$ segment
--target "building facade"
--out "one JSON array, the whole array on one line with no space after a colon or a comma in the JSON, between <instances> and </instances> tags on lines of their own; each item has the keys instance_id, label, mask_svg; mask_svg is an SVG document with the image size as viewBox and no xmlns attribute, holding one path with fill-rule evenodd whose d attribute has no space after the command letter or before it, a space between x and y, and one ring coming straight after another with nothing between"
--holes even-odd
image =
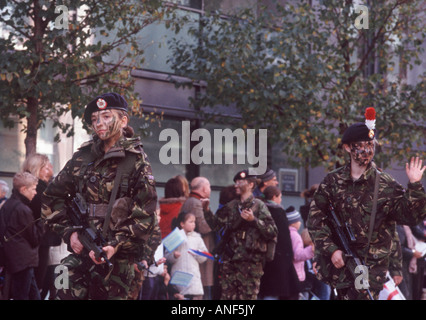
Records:
<instances>
[{"instance_id":1,"label":"building facade","mask_svg":"<svg viewBox=\"0 0 426 320\"><path fill-rule=\"evenodd\" d=\"M171 52L166 43L174 35L161 23L145 27L142 36L147 45L145 52L145 63L141 69L133 70L132 75L135 80L135 90L143 100L142 106L144 113L162 115L163 121L132 117L131 124L137 134L141 134L145 150L149 157L157 184L159 196L163 196L163 188L167 180L176 175L185 175L189 181L196 176L204 176L210 180L212 187L211 205L213 210L217 208L220 189L233 183L233 178L236 172L253 166L245 156L247 151L247 140L238 140L237 136L231 141L222 140L215 145L215 133L228 129L234 134L240 128L230 128L220 123L204 123L200 120L198 112L190 107L189 97L194 97L200 88L186 89L176 89L169 77L174 73L166 61ZM285 208L292 205L298 208L306 202L299 193L313 184L320 182L327 172L324 168L315 168L291 167L286 160L286 155L282 153L279 145L268 146L267 166L276 171L283 194L283 204ZM63 167L72 154L82 143L91 137L82 127L80 119L73 119L66 115L62 121L74 124L76 134L70 138L62 137L60 144L52 140L57 131L48 120L39 131L38 136L37 152L47 154L53 163L55 175ZM23 126L19 123L14 129L0 128L0 146L3 151L0 155L0 178L10 183L14 173L18 171L25 158ZM177 0L172 2L178 3L182 12L192 15L195 19L207 9L216 9L228 14L243 7L253 7L258 5L258 1L252 0L248 1L244 0L233 1L229 0ZM212 138L203 151L203 156L210 156L211 162L186 161L188 154L191 159L191 151L201 140L195 134L200 133L199 129L206 129L202 133ZM408 182L403 168L396 166L388 170L403 186ZM407 82L414 82L419 74L426 70L426 56L424 55L423 64L417 68L407 72ZM219 146L222 152L222 164L214 160L214 153L218 151ZM229 113L229 117L239 117L233 110L224 109L223 113ZM174 141L168 133L177 133L178 139ZM177 161L170 161L171 152L177 156ZM241 143L245 143L245 148L241 148Z\"/></svg>"}]
</instances>

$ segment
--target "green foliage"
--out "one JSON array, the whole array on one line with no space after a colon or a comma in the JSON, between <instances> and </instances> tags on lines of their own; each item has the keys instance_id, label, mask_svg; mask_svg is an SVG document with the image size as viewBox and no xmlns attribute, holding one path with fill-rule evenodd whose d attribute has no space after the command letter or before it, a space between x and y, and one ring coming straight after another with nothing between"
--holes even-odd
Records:
<instances>
[{"instance_id":1,"label":"green foliage","mask_svg":"<svg viewBox=\"0 0 426 320\"><path fill-rule=\"evenodd\" d=\"M224 122L231 119L222 118L216 106L228 106L236 109L241 116L236 125L243 127L268 129L268 142L283 142L285 152L293 159L293 164L298 167L308 159L309 165L332 167L344 161L344 154L339 145L343 131L353 122L363 121L365 108L373 105L376 109L379 140L383 145L382 152L376 156L377 163L385 167L393 160L405 161L416 149L424 155L425 119L425 73L421 76L416 84L408 84L397 68L416 68L423 51L421 45L425 37L425 23L421 18L420 1L374 1L369 10L369 29L356 29L353 24L359 15L350 9L352 1L329 0L312 7L309 1L299 1L297 6L277 4L273 10L245 11L233 17L225 17L214 11L200 17L199 23L190 28L190 33L197 41L186 42L176 39L171 43L174 53L170 60L177 74L188 77L189 81L176 83L177 87L184 86L203 85L199 95L191 99L191 105L204 112L206 119Z\"/></svg>"},{"instance_id":2,"label":"green foliage","mask_svg":"<svg viewBox=\"0 0 426 320\"><path fill-rule=\"evenodd\" d=\"M84 106L97 94L107 91L115 91L125 95L135 114L141 114L139 98L132 91L134 79L129 75L132 69L139 66L143 58L142 42L138 33L146 26L162 19L165 10L159 0L134 1L130 0L120 1L118 6L116 1L82 0L44 1L10 1L0 0L0 26L2 33L0 40L0 51L2 55L0 62L0 116L6 126L15 126L14 115L21 119L27 118L26 141L27 155L35 151L37 130L46 118L54 119L55 125L69 136L73 134L72 127L59 122L58 117L71 110L72 117L81 117L84 111ZM55 12L55 8L62 5L67 8L69 12L59 11ZM62 24L69 17L68 26L64 28L56 28Z\"/></svg>"}]
</instances>

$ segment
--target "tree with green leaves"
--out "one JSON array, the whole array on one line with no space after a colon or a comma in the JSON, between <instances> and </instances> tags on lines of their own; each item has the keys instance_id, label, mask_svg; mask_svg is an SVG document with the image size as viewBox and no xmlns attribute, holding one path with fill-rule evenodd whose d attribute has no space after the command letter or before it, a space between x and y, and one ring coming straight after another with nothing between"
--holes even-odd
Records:
<instances>
[{"instance_id":1,"label":"tree with green leaves","mask_svg":"<svg viewBox=\"0 0 426 320\"><path fill-rule=\"evenodd\" d=\"M59 122L60 115L70 111L73 118L81 116L85 105L97 94L107 91L115 91L124 95L134 111L138 114L140 102L132 89L134 81L130 74L132 69L140 66L143 61L143 46L139 35L143 28L162 19L168 7L162 7L162 1L150 0L140 1L80 0L46 1L42 0L24 1L12 1L0 0L0 50L2 58L0 62L0 116L6 127L13 127L17 121L24 121L26 134L25 143L27 157L36 151L37 131L46 119L53 119L54 125L69 136L73 134L73 126Z\"/></svg>"},{"instance_id":2,"label":"tree with green leaves","mask_svg":"<svg viewBox=\"0 0 426 320\"><path fill-rule=\"evenodd\" d=\"M268 129L268 142L283 144L283 152L290 156L290 162L299 168L302 162L306 167L324 166L330 168L343 163L344 154L339 146L342 133L352 122L363 121L366 107L374 107L377 112L377 126L381 151L375 158L384 168L393 160L406 161L413 151L425 154L424 145L426 132L425 73L411 83L406 77L406 70L416 68L421 64L422 46L425 37L426 27L421 1L385 0L375 1L363 12L357 9L353 1L324 0L312 5L310 1L298 1L296 6L289 3L285 5L276 4L256 11L246 10L234 16L225 16L218 12L211 12L201 16L197 25L193 25L189 31L196 41L186 42L178 38L171 42L174 53L170 60L177 74L185 76L190 80L176 82L176 86L200 86L199 94L191 99L191 104L205 113L206 120L225 121L216 110L217 106L228 106L236 109L241 119L233 124L244 127Z\"/></svg>"}]
</instances>

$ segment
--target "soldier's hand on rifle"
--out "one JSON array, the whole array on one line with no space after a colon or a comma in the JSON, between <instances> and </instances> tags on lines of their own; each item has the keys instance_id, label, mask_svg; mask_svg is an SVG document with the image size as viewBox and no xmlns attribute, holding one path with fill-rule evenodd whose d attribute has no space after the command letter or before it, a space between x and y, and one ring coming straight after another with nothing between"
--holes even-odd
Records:
<instances>
[{"instance_id":1,"label":"soldier's hand on rifle","mask_svg":"<svg viewBox=\"0 0 426 320\"><path fill-rule=\"evenodd\" d=\"M139 263L145 267L145 269L148 269L148 264L146 260L143 260ZM136 263L134 263L134 268L135 272L140 273L141 271Z\"/></svg>"},{"instance_id":2,"label":"soldier's hand on rifle","mask_svg":"<svg viewBox=\"0 0 426 320\"><path fill-rule=\"evenodd\" d=\"M255 219L252 209L243 209L241 213L241 217L245 220L250 222L254 220Z\"/></svg>"},{"instance_id":3,"label":"soldier's hand on rifle","mask_svg":"<svg viewBox=\"0 0 426 320\"><path fill-rule=\"evenodd\" d=\"M108 259L112 259L111 258L115 253L115 248L111 246L106 246L101 249L106 253ZM106 262L101 260L100 260L95 257L95 254L93 250L92 249L89 253L89 257L92 259L95 264L101 264Z\"/></svg>"},{"instance_id":4,"label":"soldier's hand on rifle","mask_svg":"<svg viewBox=\"0 0 426 320\"><path fill-rule=\"evenodd\" d=\"M84 248L82 243L80 241L78 237L78 233L77 232L73 232L71 235L70 239L70 243L71 247L76 254L80 254Z\"/></svg>"},{"instance_id":5,"label":"soldier's hand on rifle","mask_svg":"<svg viewBox=\"0 0 426 320\"><path fill-rule=\"evenodd\" d=\"M331 259L331 261L336 268L338 269L342 268L345 264L343 258L343 253L341 250L337 250L332 254Z\"/></svg>"},{"instance_id":6,"label":"soldier's hand on rifle","mask_svg":"<svg viewBox=\"0 0 426 320\"><path fill-rule=\"evenodd\" d=\"M415 157L417 158L412 157L410 163L406 163L406 170L407 178L408 176L410 182L413 183L420 181L424 172L426 168L426 166L422 166L422 160L420 160L419 157Z\"/></svg>"}]
</instances>

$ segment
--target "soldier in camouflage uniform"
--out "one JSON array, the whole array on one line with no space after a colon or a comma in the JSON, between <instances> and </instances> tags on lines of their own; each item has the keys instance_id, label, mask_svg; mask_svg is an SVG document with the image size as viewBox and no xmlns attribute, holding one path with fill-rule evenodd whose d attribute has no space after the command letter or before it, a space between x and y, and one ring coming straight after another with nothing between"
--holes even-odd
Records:
<instances>
[{"instance_id":1,"label":"soldier in camouflage uniform","mask_svg":"<svg viewBox=\"0 0 426 320\"><path fill-rule=\"evenodd\" d=\"M268 247L268 241L276 240L277 232L277 228L273 219L263 201L254 198L252 192L255 186L255 178L249 176L247 170L238 173L234 178L236 191L240 198L231 201L214 215L210 210L205 211L205 218L213 231L218 231L225 226L225 233L230 232L230 236L227 242L222 256L221 273L221 284L222 292L221 299L226 300L256 300L260 286L260 280L263 274L263 268L266 258Z\"/></svg>"},{"instance_id":2,"label":"soldier in camouflage uniform","mask_svg":"<svg viewBox=\"0 0 426 320\"><path fill-rule=\"evenodd\" d=\"M343 146L350 156L350 161L344 166L329 173L321 183L311 204L307 225L311 236L315 244L315 259L317 263L318 278L328 283L337 290L340 299L368 299L365 288L357 286L347 269L342 251L333 240L327 213L329 200L334 207L337 215L342 223L348 223L356 239L351 249L361 258L367 257L365 263L368 270L368 278L369 288L375 300L383 287L389 267L392 251L395 251L395 223L413 225L425 218L426 214L426 195L421 183L421 178L426 167L422 167L422 160L412 158L410 164L406 164L406 172L409 180L408 187L405 191L390 175L380 170L372 160L375 152L375 129L367 122L357 123L349 127L345 132L342 139ZM373 197L376 175L380 175L378 194L377 210L370 244L368 248L368 235L373 204Z\"/></svg>"},{"instance_id":3,"label":"soldier in camouflage uniform","mask_svg":"<svg viewBox=\"0 0 426 320\"><path fill-rule=\"evenodd\" d=\"M46 190L42 199L42 215L48 225L62 237L72 254L63 259L62 264L68 275L69 290L65 285L58 292L58 299L127 299L134 276L134 261L140 261L144 254L143 248L157 224L155 212L157 199L155 184L150 165L139 138L133 138L133 129L128 124L127 104L123 97L115 93L108 93L97 97L87 105L83 118L92 128L94 132L93 139L80 147ZM78 192L82 194L89 207L90 223L97 229L102 229L119 162L131 158L130 162L126 162L126 166L112 211L105 244L102 249L113 264L112 272L104 262L99 260L81 244L66 211L67 195L73 197Z\"/></svg>"}]
</instances>

